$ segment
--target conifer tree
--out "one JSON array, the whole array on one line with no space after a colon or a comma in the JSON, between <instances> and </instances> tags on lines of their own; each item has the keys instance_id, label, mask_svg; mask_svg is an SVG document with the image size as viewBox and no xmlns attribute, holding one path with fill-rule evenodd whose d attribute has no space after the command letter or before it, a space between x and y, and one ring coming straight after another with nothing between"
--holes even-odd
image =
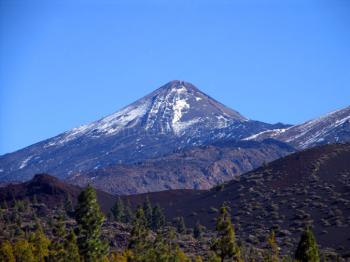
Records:
<instances>
[{"instance_id":1,"label":"conifer tree","mask_svg":"<svg viewBox=\"0 0 350 262\"><path fill-rule=\"evenodd\" d=\"M143 208L139 207L137 210L135 219L134 220L131 232L129 243L129 248L134 249L136 254L140 254L145 252L146 247L148 243L147 242L148 232L149 234L147 227L147 221L144 212Z\"/></svg>"},{"instance_id":2,"label":"conifer tree","mask_svg":"<svg viewBox=\"0 0 350 262\"><path fill-rule=\"evenodd\" d=\"M143 209L144 213L147 223L147 227L150 228L151 228L153 214L151 213L153 212L152 205L149 198L147 197L144 203L143 204Z\"/></svg>"},{"instance_id":3,"label":"conifer tree","mask_svg":"<svg viewBox=\"0 0 350 262\"><path fill-rule=\"evenodd\" d=\"M118 198L111 211L112 211L113 216L115 221L120 222L124 222L125 215L124 210L124 205L120 197L118 197Z\"/></svg>"},{"instance_id":4,"label":"conifer tree","mask_svg":"<svg viewBox=\"0 0 350 262\"><path fill-rule=\"evenodd\" d=\"M182 234L186 232L186 227L185 222L183 217L181 216L182 217L178 217L176 220L176 224L177 232L181 234Z\"/></svg>"},{"instance_id":5,"label":"conifer tree","mask_svg":"<svg viewBox=\"0 0 350 262\"><path fill-rule=\"evenodd\" d=\"M208 262L220 262L222 261L220 257L214 252L213 253L212 252L208 258Z\"/></svg>"},{"instance_id":6,"label":"conifer tree","mask_svg":"<svg viewBox=\"0 0 350 262\"><path fill-rule=\"evenodd\" d=\"M203 262L203 260L201 256L196 256L194 260L194 262Z\"/></svg>"},{"instance_id":7,"label":"conifer tree","mask_svg":"<svg viewBox=\"0 0 350 262\"><path fill-rule=\"evenodd\" d=\"M231 261L237 262L241 260L240 250L236 243L235 234L233 226L231 222L231 218L228 212L227 207L223 205L220 210L220 215L217 220L216 229L217 233L217 237L218 238L214 239L212 248L218 257L219 256L222 262L227 258Z\"/></svg>"},{"instance_id":8,"label":"conifer tree","mask_svg":"<svg viewBox=\"0 0 350 262\"><path fill-rule=\"evenodd\" d=\"M43 231L42 226L38 225L36 230L35 233L30 236L30 242L33 248L33 254L37 262L44 262L47 257L48 257L49 253L49 249L50 241L46 236Z\"/></svg>"},{"instance_id":9,"label":"conifer tree","mask_svg":"<svg viewBox=\"0 0 350 262\"><path fill-rule=\"evenodd\" d=\"M81 261L79 251L77 244L77 238L73 230L71 230L66 239L64 243L65 255L65 262L79 262Z\"/></svg>"},{"instance_id":10,"label":"conifer tree","mask_svg":"<svg viewBox=\"0 0 350 262\"><path fill-rule=\"evenodd\" d=\"M53 231L54 241L52 241L49 247L49 256L47 260L50 262L65 262L66 251L65 251L64 247L64 243L66 235L65 223L64 220L63 216L60 216L54 223L53 227Z\"/></svg>"},{"instance_id":11,"label":"conifer tree","mask_svg":"<svg viewBox=\"0 0 350 262\"><path fill-rule=\"evenodd\" d=\"M126 262L131 261L131 257L129 253L127 252L118 253L120 252L116 253L112 253L109 258L109 261L112 262Z\"/></svg>"},{"instance_id":12,"label":"conifer tree","mask_svg":"<svg viewBox=\"0 0 350 262\"><path fill-rule=\"evenodd\" d=\"M9 241L3 241L0 247L0 261L7 262L16 262L12 245Z\"/></svg>"},{"instance_id":13,"label":"conifer tree","mask_svg":"<svg viewBox=\"0 0 350 262\"><path fill-rule=\"evenodd\" d=\"M313 233L309 226L308 226L301 236L297 249L295 253L295 259L300 262L318 262L320 261L319 250Z\"/></svg>"},{"instance_id":14,"label":"conifer tree","mask_svg":"<svg viewBox=\"0 0 350 262\"><path fill-rule=\"evenodd\" d=\"M191 262L191 260L188 256L187 258L186 254L177 246L171 260L169 261L184 262Z\"/></svg>"},{"instance_id":15,"label":"conifer tree","mask_svg":"<svg viewBox=\"0 0 350 262\"><path fill-rule=\"evenodd\" d=\"M153 209L152 216L152 230L157 230L161 228L165 225L165 217L161 208L158 203Z\"/></svg>"},{"instance_id":16,"label":"conifer tree","mask_svg":"<svg viewBox=\"0 0 350 262\"><path fill-rule=\"evenodd\" d=\"M268 247L268 252L267 256L265 260L268 262L278 262L279 260L279 248L276 240L275 233L273 230L267 240L269 248Z\"/></svg>"},{"instance_id":17,"label":"conifer tree","mask_svg":"<svg viewBox=\"0 0 350 262\"><path fill-rule=\"evenodd\" d=\"M77 222L78 244L80 254L85 262L93 262L102 261L106 256L108 252L108 248L106 243L101 240L101 228L104 221L104 217L100 210L100 208L98 204L95 190L89 185L85 190L82 191L78 197L78 203L75 212L75 217Z\"/></svg>"},{"instance_id":18,"label":"conifer tree","mask_svg":"<svg viewBox=\"0 0 350 262\"><path fill-rule=\"evenodd\" d=\"M125 206L124 207L125 212L123 221L125 223L131 223L134 219L134 215L132 210L131 207L129 200L127 200L127 202Z\"/></svg>"},{"instance_id":19,"label":"conifer tree","mask_svg":"<svg viewBox=\"0 0 350 262\"><path fill-rule=\"evenodd\" d=\"M13 248L16 261L17 262L36 262L39 260L35 259L35 258L32 251L32 247L27 240L20 240L16 242Z\"/></svg>"},{"instance_id":20,"label":"conifer tree","mask_svg":"<svg viewBox=\"0 0 350 262\"><path fill-rule=\"evenodd\" d=\"M163 236L160 232L156 237L150 248L148 248L148 249L142 260L149 261L166 262L170 260L171 254L171 248L168 240L163 238Z\"/></svg>"},{"instance_id":21,"label":"conifer tree","mask_svg":"<svg viewBox=\"0 0 350 262\"><path fill-rule=\"evenodd\" d=\"M69 215L67 216L72 216L74 214L74 210L72 201L70 195L67 195L65 199L64 206L64 208L66 212Z\"/></svg>"},{"instance_id":22,"label":"conifer tree","mask_svg":"<svg viewBox=\"0 0 350 262\"><path fill-rule=\"evenodd\" d=\"M194 228L193 229L193 236L197 239L201 238L203 231L202 233L203 229L203 226L197 221Z\"/></svg>"},{"instance_id":23,"label":"conifer tree","mask_svg":"<svg viewBox=\"0 0 350 262\"><path fill-rule=\"evenodd\" d=\"M175 242L175 236L176 234L173 229L166 230L168 231L158 233L154 242L149 245L145 254L141 257L139 257L139 261L146 262L155 262L153 261L162 262L191 262L191 261L184 253Z\"/></svg>"}]
</instances>

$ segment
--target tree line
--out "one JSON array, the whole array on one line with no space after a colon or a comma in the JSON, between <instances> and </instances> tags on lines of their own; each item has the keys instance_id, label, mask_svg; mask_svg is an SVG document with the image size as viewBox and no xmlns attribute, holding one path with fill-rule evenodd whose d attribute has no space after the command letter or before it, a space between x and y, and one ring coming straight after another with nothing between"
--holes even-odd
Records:
<instances>
[{"instance_id":1,"label":"tree line","mask_svg":"<svg viewBox=\"0 0 350 262\"><path fill-rule=\"evenodd\" d=\"M50 239L45 235L42 225L37 221L34 232L25 235L17 241L3 240L0 246L0 262L106 262L199 262L203 261L214 262L232 262L255 261L237 241L233 224L232 225L229 209L225 204L221 207L216 223L215 233L210 242L210 252L203 256L189 256L181 249L176 240L176 234L186 234L186 225L183 217L175 218L175 227L167 226L164 214L159 205L152 206L148 198L134 213L129 204L125 204L119 197L111 211L112 218L118 222L131 224L130 235L126 249L120 250L110 250L110 246L103 237L102 228L105 218L97 201L96 191L90 185L80 193L77 204L72 213L77 225L68 231L64 217L58 217L52 227L52 235ZM264 250L263 261L268 262L290 261L309 262L320 262L320 253L315 238L310 227L307 227L301 236L300 240L293 257L282 257L273 231L268 238L268 249ZM204 227L197 223L193 229L193 236L198 239L202 236Z\"/></svg>"}]
</instances>

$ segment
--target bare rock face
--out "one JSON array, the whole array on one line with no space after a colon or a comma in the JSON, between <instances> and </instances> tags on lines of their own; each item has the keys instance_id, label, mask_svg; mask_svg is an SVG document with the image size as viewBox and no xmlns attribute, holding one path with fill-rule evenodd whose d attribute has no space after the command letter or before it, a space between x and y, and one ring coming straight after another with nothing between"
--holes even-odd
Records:
<instances>
[{"instance_id":1,"label":"bare rock face","mask_svg":"<svg viewBox=\"0 0 350 262\"><path fill-rule=\"evenodd\" d=\"M36 173L46 172L58 177L63 178L78 172L84 172L102 168L112 165L137 162L143 160L162 156L171 152L188 147L206 145L221 139L240 139L262 131L274 129L276 126L256 121L249 120L237 112L223 105L205 94L189 83L182 81L172 81L130 105L112 114L97 121L78 127L59 135L15 152L0 157L0 181L22 181L30 179Z\"/></svg>"}]
</instances>

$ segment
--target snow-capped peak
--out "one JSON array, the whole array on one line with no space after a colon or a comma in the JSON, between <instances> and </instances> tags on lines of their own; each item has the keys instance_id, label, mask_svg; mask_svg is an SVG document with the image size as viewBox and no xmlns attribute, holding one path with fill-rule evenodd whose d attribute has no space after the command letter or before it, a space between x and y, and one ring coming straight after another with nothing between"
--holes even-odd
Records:
<instances>
[{"instance_id":1,"label":"snow-capped peak","mask_svg":"<svg viewBox=\"0 0 350 262\"><path fill-rule=\"evenodd\" d=\"M197 89L194 85L184 81L175 80L170 82L148 95L116 112L97 121L73 129L57 137L49 142L46 147L65 143L84 135L89 135L89 137L95 137L116 135L122 131L129 130L134 128L139 132L147 132L155 134L160 134L180 136L186 131L192 127L192 134L204 128L217 129L226 127L234 122L239 122L248 120L237 112L226 107Z\"/></svg>"}]
</instances>

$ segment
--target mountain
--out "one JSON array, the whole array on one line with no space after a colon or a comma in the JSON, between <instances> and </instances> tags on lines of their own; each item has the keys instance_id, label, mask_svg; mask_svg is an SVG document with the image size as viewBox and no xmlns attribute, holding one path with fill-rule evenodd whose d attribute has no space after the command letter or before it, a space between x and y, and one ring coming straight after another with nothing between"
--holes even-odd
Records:
<instances>
[{"instance_id":1,"label":"mountain","mask_svg":"<svg viewBox=\"0 0 350 262\"><path fill-rule=\"evenodd\" d=\"M219 206L225 203L230 207L232 218L239 237L255 245L263 245L269 233L274 230L283 249L288 249L296 245L301 232L306 224L312 224L318 243L323 247L335 248L338 252L343 253L350 249L350 144L334 144L317 147L293 154L277 160L222 185L206 191L180 190L174 190L135 195L125 197L135 207L147 197L153 202L161 205L169 219L180 216L184 217L188 226L193 226L197 221L210 228L214 228Z\"/></svg>"},{"instance_id":2,"label":"mountain","mask_svg":"<svg viewBox=\"0 0 350 262\"><path fill-rule=\"evenodd\" d=\"M288 143L298 149L304 149L324 144L339 143L343 143L350 142L350 106L343 109L332 112L326 115L299 125L292 126L287 128L280 128L273 130L264 131L246 138L246 140L262 140L268 138L273 138Z\"/></svg>"},{"instance_id":3,"label":"mountain","mask_svg":"<svg viewBox=\"0 0 350 262\"><path fill-rule=\"evenodd\" d=\"M46 172L58 177L64 178L75 173L89 171L106 167L112 165L126 163L134 163L143 160L161 156L186 147L205 145L221 139L240 139L266 130L287 127L282 124L273 125L255 121L249 120L237 112L226 107L205 94L189 83L182 81L172 81L137 101L115 113L94 122L73 129L57 136L12 153L0 156L0 181L24 181L29 179L36 173Z\"/></svg>"},{"instance_id":4,"label":"mountain","mask_svg":"<svg viewBox=\"0 0 350 262\"><path fill-rule=\"evenodd\" d=\"M158 191L172 189L209 189L216 185L232 179L246 172L256 168L266 163L294 152L293 148L283 143L271 139L260 142L250 141L227 141L199 147L193 147L176 152L163 157L144 161L139 163L126 165L126 164L111 166L104 168L95 170L85 173L77 173L67 178L67 182L83 186L90 184L94 187L113 194L124 195Z\"/></svg>"},{"instance_id":5,"label":"mountain","mask_svg":"<svg viewBox=\"0 0 350 262\"><path fill-rule=\"evenodd\" d=\"M13 201L26 200L34 201L34 197L38 203L43 203L52 208L57 206L62 206L69 199L75 204L82 189L81 188L67 183L47 174L36 174L31 180L23 183L15 184L10 184L1 188L0 193L0 201L9 203ZM115 202L117 198L114 196L99 190L96 190L97 197L102 210L107 214L109 213L111 208Z\"/></svg>"}]
</instances>

